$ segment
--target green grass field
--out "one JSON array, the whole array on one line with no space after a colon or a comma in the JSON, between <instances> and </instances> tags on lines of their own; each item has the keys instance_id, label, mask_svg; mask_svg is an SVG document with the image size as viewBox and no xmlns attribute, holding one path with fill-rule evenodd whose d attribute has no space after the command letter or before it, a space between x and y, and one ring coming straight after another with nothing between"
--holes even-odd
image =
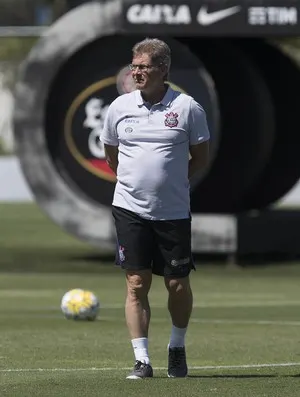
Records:
<instances>
[{"instance_id":1,"label":"green grass field","mask_svg":"<svg viewBox=\"0 0 300 397\"><path fill-rule=\"evenodd\" d=\"M166 295L161 278L154 278L150 298L152 309L152 319L150 333L150 352L155 378L136 382L124 379L134 362L130 342L125 324L123 305L125 293L125 285L122 271L113 265L110 257L99 252L67 235L49 221L34 205L0 205L0 397L12 397L55 396L59 397L158 396L279 397L300 396L300 295L299 288L300 266L287 264L250 268L230 268L223 265L199 265L192 275L195 305L187 339L187 348L190 376L185 379L168 379L166 375L167 347L170 330L170 324L166 304ZM64 319L60 311L60 300L65 291L77 287L92 289L98 296L101 303L100 317L94 322L75 322Z\"/></svg>"}]
</instances>

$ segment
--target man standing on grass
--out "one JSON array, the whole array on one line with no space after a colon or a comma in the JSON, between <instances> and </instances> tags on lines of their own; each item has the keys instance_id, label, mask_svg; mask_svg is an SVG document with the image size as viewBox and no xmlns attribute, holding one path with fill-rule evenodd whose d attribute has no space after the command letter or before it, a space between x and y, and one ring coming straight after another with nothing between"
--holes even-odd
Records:
<instances>
[{"instance_id":1,"label":"man standing on grass","mask_svg":"<svg viewBox=\"0 0 300 397\"><path fill-rule=\"evenodd\" d=\"M126 318L136 362L132 372L127 379L139 379L153 376L148 350L148 334L150 319L150 310L148 296L153 274L163 276L168 293L168 308L171 316L172 326L168 349L168 377L186 377L188 372L185 348L185 337L192 309L193 299L189 278L190 271L194 268L191 246L190 186L189 179L207 166L209 154L209 132L204 109L191 97L174 90L166 83L171 63L171 51L167 44L161 40L148 38L133 46L133 59L130 67L136 87L135 91L120 96L111 103L106 116L104 128L100 138L104 145L107 163L117 176L117 181L112 206L112 212L115 222L117 238L117 261L126 272L127 294L125 309Z\"/></svg>"}]
</instances>

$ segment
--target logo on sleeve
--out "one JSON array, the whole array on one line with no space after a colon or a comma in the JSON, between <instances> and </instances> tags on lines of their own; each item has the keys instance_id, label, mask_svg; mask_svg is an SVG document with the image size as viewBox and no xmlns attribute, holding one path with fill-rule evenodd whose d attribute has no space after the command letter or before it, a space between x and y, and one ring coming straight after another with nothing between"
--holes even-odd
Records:
<instances>
[{"instance_id":1,"label":"logo on sleeve","mask_svg":"<svg viewBox=\"0 0 300 397\"><path fill-rule=\"evenodd\" d=\"M125 248L123 246L119 246L119 258L121 262L124 262L125 260L125 253L124 255Z\"/></svg>"},{"instance_id":2,"label":"logo on sleeve","mask_svg":"<svg viewBox=\"0 0 300 397\"><path fill-rule=\"evenodd\" d=\"M178 115L179 114L172 112L165 114L165 126L168 127L176 127L178 124Z\"/></svg>"}]
</instances>

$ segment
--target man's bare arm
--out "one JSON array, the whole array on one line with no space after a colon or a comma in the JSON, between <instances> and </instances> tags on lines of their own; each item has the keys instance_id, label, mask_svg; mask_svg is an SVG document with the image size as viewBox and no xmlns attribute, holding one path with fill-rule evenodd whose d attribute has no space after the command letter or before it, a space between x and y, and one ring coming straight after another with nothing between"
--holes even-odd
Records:
<instances>
[{"instance_id":1,"label":"man's bare arm","mask_svg":"<svg viewBox=\"0 0 300 397\"><path fill-rule=\"evenodd\" d=\"M104 148L106 161L108 165L112 170L115 174L117 174L118 160L118 146L115 146L104 144Z\"/></svg>"},{"instance_id":2,"label":"man's bare arm","mask_svg":"<svg viewBox=\"0 0 300 397\"><path fill-rule=\"evenodd\" d=\"M206 141L202 143L197 145L191 145L189 149L190 151L190 155L191 157L189 161L189 173L188 175L189 179L193 178L193 180L198 178L196 176L200 176L208 165L209 161L209 141Z\"/></svg>"}]
</instances>

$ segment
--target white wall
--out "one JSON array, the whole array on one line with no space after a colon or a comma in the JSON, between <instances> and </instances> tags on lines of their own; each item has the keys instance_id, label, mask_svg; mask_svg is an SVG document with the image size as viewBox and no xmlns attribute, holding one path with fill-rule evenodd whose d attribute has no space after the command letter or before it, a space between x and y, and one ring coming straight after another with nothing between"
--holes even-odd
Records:
<instances>
[{"instance_id":1,"label":"white wall","mask_svg":"<svg viewBox=\"0 0 300 397\"><path fill-rule=\"evenodd\" d=\"M18 159L14 156L4 156L0 158L0 202L24 202L33 201L33 196L23 175L20 167Z\"/></svg>"},{"instance_id":2,"label":"white wall","mask_svg":"<svg viewBox=\"0 0 300 397\"><path fill-rule=\"evenodd\" d=\"M14 104L14 100L12 92L7 88L6 89L4 82L5 76L0 70L0 134L1 144L3 148L7 151L12 152L14 149L14 143L12 123L13 112Z\"/></svg>"}]
</instances>

